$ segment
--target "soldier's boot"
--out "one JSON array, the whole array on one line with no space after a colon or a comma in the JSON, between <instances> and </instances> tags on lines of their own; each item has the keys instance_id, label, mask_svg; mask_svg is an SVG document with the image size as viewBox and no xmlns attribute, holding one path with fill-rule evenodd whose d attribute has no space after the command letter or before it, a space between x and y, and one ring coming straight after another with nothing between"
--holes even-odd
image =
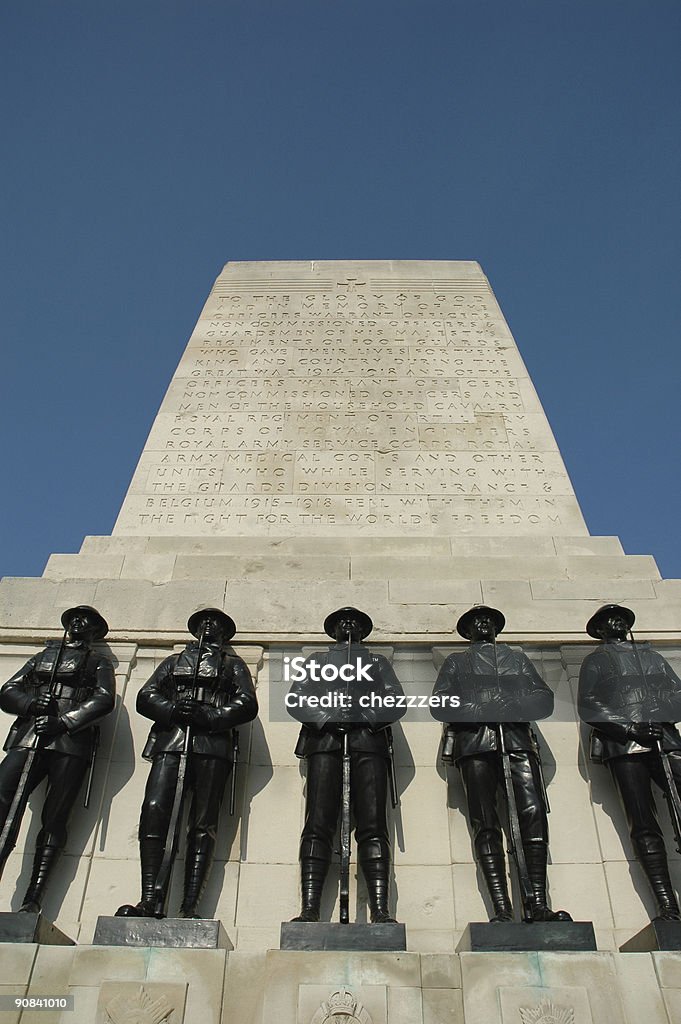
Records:
<instances>
[{"instance_id":1,"label":"soldier's boot","mask_svg":"<svg viewBox=\"0 0 681 1024\"><path fill-rule=\"evenodd\" d=\"M214 840L210 836L203 835L188 839L185 859L184 895L179 914L180 918L193 919L198 919L197 907L205 889L213 857Z\"/></svg>"},{"instance_id":2,"label":"soldier's boot","mask_svg":"<svg viewBox=\"0 0 681 1024\"><path fill-rule=\"evenodd\" d=\"M493 923L513 921L513 909L508 889L506 866L501 834L490 830L480 834L476 839L475 844L477 860L484 877L493 908L494 914L489 920Z\"/></svg>"},{"instance_id":3,"label":"soldier's boot","mask_svg":"<svg viewBox=\"0 0 681 1024\"><path fill-rule=\"evenodd\" d=\"M390 858L390 847L384 839L364 839L358 845L358 858L366 884L371 923L394 923L395 919L391 914L388 906L389 902L390 884L389 880L391 859Z\"/></svg>"},{"instance_id":4,"label":"soldier's boot","mask_svg":"<svg viewBox=\"0 0 681 1024\"><path fill-rule=\"evenodd\" d=\"M549 908L547 900L547 876L548 844L542 840L527 842L524 846L526 863L530 877L533 892L532 907L533 919L540 922L559 921L572 921L570 914L565 911L553 911Z\"/></svg>"},{"instance_id":5,"label":"soldier's boot","mask_svg":"<svg viewBox=\"0 0 681 1024\"><path fill-rule=\"evenodd\" d=\"M30 881L19 912L34 913L40 913L44 892L48 878L61 852L61 847L40 843L36 849Z\"/></svg>"},{"instance_id":6,"label":"soldier's boot","mask_svg":"<svg viewBox=\"0 0 681 1024\"><path fill-rule=\"evenodd\" d=\"M300 861L301 869L301 896L302 902L300 914L293 918L293 922L318 922L320 918L320 912L322 892L329 866L329 861L320 857L302 856Z\"/></svg>"},{"instance_id":7,"label":"soldier's boot","mask_svg":"<svg viewBox=\"0 0 681 1024\"><path fill-rule=\"evenodd\" d=\"M635 842L639 860L644 870L656 900L658 908L657 919L668 920L681 920L681 914L676 896L671 882L666 854L663 841L660 837L651 835L638 838Z\"/></svg>"},{"instance_id":8,"label":"soldier's boot","mask_svg":"<svg viewBox=\"0 0 681 1024\"><path fill-rule=\"evenodd\" d=\"M155 911L156 900L155 887L156 882L163 858L164 848L164 841L156 837L146 837L140 839L141 881L141 899L136 905L128 904L119 907L114 916L131 917L163 917L163 914L157 915Z\"/></svg>"}]
</instances>

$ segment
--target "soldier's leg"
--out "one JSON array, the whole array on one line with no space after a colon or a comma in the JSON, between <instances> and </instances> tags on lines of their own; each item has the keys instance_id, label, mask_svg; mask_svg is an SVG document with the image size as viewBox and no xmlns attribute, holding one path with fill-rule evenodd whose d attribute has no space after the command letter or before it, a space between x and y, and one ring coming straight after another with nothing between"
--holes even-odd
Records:
<instances>
[{"instance_id":1,"label":"soldier's leg","mask_svg":"<svg viewBox=\"0 0 681 1024\"><path fill-rule=\"evenodd\" d=\"M627 819L634 849L647 877L657 903L660 918L679 921L681 915L670 877L664 841L650 779L655 774L656 766L653 755L633 754L611 759L608 763L613 777L619 791Z\"/></svg>"},{"instance_id":2,"label":"soldier's leg","mask_svg":"<svg viewBox=\"0 0 681 1024\"><path fill-rule=\"evenodd\" d=\"M31 877L20 911L39 913L47 881L66 843L68 822L88 768L88 762L84 759L53 751L46 751L42 754L47 768L48 786L42 813L42 827L38 835Z\"/></svg>"},{"instance_id":3,"label":"soldier's leg","mask_svg":"<svg viewBox=\"0 0 681 1024\"><path fill-rule=\"evenodd\" d=\"M358 846L358 859L367 885L371 923L391 922L395 920L388 909L391 854L387 818L388 761L382 754L358 753L351 756L351 798L356 824L355 834Z\"/></svg>"},{"instance_id":4,"label":"soldier's leg","mask_svg":"<svg viewBox=\"0 0 681 1024\"><path fill-rule=\"evenodd\" d=\"M197 908L207 882L213 859L221 804L232 765L224 759L193 755L190 764L190 774L192 789L192 800L190 805L185 861L184 890L180 916L186 918L198 918Z\"/></svg>"},{"instance_id":5,"label":"soldier's leg","mask_svg":"<svg viewBox=\"0 0 681 1024\"><path fill-rule=\"evenodd\" d=\"M497 790L499 779L497 757L493 754L478 755L461 758L458 764L467 798L469 820L473 836L476 859L484 875L494 912L491 921L496 922L513 920L513 911L508 889L502 832L496 808Z\"/></svg>"},{"instance_id":6,"label":"soldier's leg","mask_svg":"<svg viewBox=\"0 0 681 1024\"><path fill-rule=\"evenodd\" d=\"M319 921L323 885L331 859L333 844L341 801L342 779L342 758L339 751L312 754L307 760L307 776L305 821L301 836L300 851L302 901L301 913L293 921Z\"/></svg>"},{"instance_id":7,"label":"soldier's leg","mask_svg":"<svg viewBox=\"0 0 681 1024\"><path fill-rule=\"evenodd\" d=\"M552 911L548 906L547 895L548 826L545 802L542 789L539 764L534 754L523 752L512 752L510 756L511 774L526 862L533 890L533 918L540 921L570 921L572 917L565 911Z\"/></svg>"},{"instance_id":8,"label":"soldier's leg","mask_svg":"<svg viewBox=\"0 0 681 1024\"><path fill-rule=\"evenodd\" d=\"M141 812L138 836L139 836L141 867L141 898L137 905L125 904L117 910L116 916L153 916L156 902L155 885L162 862L179 769L179 754L162 754L155 755L147 782Z\"/></svg>"},{"instance_id":9,"label":"soldier's leg","mask_svg":"<svg viewBox=\"0 0 681 1024\"><path fill-rule=\"evenodd\" d=\"M29 752L28 748L16 748L9 751L0 764L0 835L4 827L14 799ZM27 783L26 795L30 794L45 776L47 769L45 759L39 753L35 758ZM9 856L15 845L21 822L22 814L18 814L8 835L2 850L0 850L0 875Z\"/></svg>"}]
</instances>

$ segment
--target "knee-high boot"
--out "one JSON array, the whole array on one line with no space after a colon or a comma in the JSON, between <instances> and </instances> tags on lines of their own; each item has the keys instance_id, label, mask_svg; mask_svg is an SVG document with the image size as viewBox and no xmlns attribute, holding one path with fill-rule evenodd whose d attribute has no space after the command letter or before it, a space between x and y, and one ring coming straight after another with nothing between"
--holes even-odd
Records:
<instances>
[{"instance_id":1,"label":"knee-high boot","mask_svg":"<svg viewBox=\"0 0 681 1024\"><path fill-rule=\"evenodd\" d=\"M298 922L318 922L320 918L320 910L323 887L329 867L329 861L318 857L305 856L300 859L301 873L301 913L291 920Z\"/></svg>"},{"instance_id":2,"label":"knee-high boot","mask_svg":"<svg viewBox=\"0 0 681 1024\"><path fill-rule=\"evenodd\" d=\"M650 835L636 838L634 842L639 860L644 870L654 895L658 908L658 917L665 920L681 920L681 915L677 899L670 878L667 858L663 840L659 837Z\"/></svg>"},{"instance_id":3,"label":"knee-high boot","mask_svg":"<svg viewBox=\"0 0 681 1024\"><path fill-rule=\"evenodd\" d=\"M61 847L43 844L39 844L36 849L31 878L19 912L41 913L41 906L45 888L48 878L61 853Z\"/></svg>"},{"instance_id":4,"label":"knee-high boot","mask_svg":"<svg viewBox=\"0 0 681 1024\"><path fill-rule=\"evenodd\" d=\"M145 837L140 839L141 881L141 898L137 905L127 904L119 907L115 916L136 917L154 917L156 900L155 885L163 858L164 848L164 842L158 837Z\"/></svg>"},{"instance_id":5,"label":"knee-high boot","mask_svg":"<svg viewBox=\"0 0 681 1024\"><path fill-rule=\"evenodd\" d=\"M491 921L495 923L513 921L513 910L508 888L505 859L501 835L488 830L476 838L475 847L478 863L483 874L494 911Z\"/></svg>"},{"instance_id":6,"label":"knee-high boot","mask_svg":"<svg viewBox=\"0 0 681 1024\"><path fill-rule=\"evenodd\" d=\"M183 900L180 910L180 918L198 918L197 907L205 888L213 858L214 841L211 836L202 835L188 840L185 858L185 872Z\"/></svg>"},{"instance_id":7,"label":"knee-high boot","mask_svg":"<svg viewBox=\"0 0 681 1024\"><path fill-rule=\"evenodd\" d=\"M533 892L533 919L539 921L572 921L571 916L565 911L552 911L549 907L547 901L547 874L548 844L542 840L528 842L524 844L525 857Z\"/></svg>"}]
</instances>

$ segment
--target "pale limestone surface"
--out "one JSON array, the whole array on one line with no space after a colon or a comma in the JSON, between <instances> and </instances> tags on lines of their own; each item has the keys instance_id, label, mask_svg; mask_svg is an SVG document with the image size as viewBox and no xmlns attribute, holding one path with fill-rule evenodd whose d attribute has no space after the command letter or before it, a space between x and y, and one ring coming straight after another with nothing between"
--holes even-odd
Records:
<instances>
[{"instance_id":1,"label":"pale limestone surface","mask_svg":"<svg viewBox=\"0 0 681 1024\"><path fill-rule=\"evenodd\" d=\"M112 537L86 537L79 554L53 554L42 578L0 581L0 679L5 679L59 631L59 613L73 603L95 604L111 623L106 645L117 672L117 711L105 722L91 808L75 810L64 859L46 900L45 911L82 946L72 949L25 947L2 960L0 991L73 992L82 1021L95 1022L102 984L130 982L167 986L188 980L185 1020L229 1024L309 1023L323 999L346 984L376 1020L392 1024L519 1024L519 1010L548 1001L573 1009L575 1024L641 1021L670 1024L681 1014L681 955L615 954L654 910L606 769L591 765L574 707L580 663L594 645L583 630L590 613L609 600L635 609L637 630L681 669L681 581L661 580L652 557L625 554L617 537L589 537L543 410L488 284L477 263L229 263L216 283L150 433ZM508 621L504 639L523 646L556 694L556 713L538 729L552 804L549 879L552 902L595 924L599 954L559 956L454 954L466 923L488 916L483 884L476 870L459 775L439 761L440 726L409 718L394 729L400 807L389 817L394 854L391 907L407 925L407 954L278 953L279 923L298 912L298 844L304 809L305 768L293 755L298 726L270 720L270 643L320 644L325 613L350 603L369 611L407 693L430 692L443 658L460 643L453 626L462 611L481 600L502 608ZM159 662L186 644L186 617L206 604L225 608L238 622L234 650L246 659L257 682L261 713L252 727L242 729L236 819L224 813L204 910L224 922L235 952L108 949L89 946L97 917L138 896L137 821L149 767L140 757L150 724L135 713L136 694ZM42 800L36 793L0 887L0 900L17 909L28 879ZM350 913L367 920L366 890L352 859ZM332 866L322 906L326 919L338 915L338 864ZM673 880L681 885L681 863L663 810ZM178 905L183 863L180 851L170 902ZM49 1024L50 1014L22 1016L22 1023Z\"/></svg>"}]
</instances>

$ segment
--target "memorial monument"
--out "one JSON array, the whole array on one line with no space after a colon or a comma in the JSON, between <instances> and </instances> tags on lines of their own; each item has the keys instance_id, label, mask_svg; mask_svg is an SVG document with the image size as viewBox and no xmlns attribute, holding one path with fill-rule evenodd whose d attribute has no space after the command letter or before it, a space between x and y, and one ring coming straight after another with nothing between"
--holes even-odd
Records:
<instances>
[{"instance_id":1,"label":"memorial monument","mask_svg":"<svg viewBox=\"0 0 681 1024\"><path fill-rule=\"evenodd\" d=\"M41 579L4 579L0 584L0 675L3 681L46 646L64 609L82 603L96 606L110 625L102 650L116 666L118 707L104 722L89 811L79 814L43 904L44 914L79 945L65 949L16 943L3 950L2 992L72 994L84 1021L103 1021L153 1005L171 1021L322 1023L339 1015L376 1024L471 1024L550 1019L605 1024L645 1020L669 1024L681 1003L679 953L618 953L655 915L654 900L635 856L607 768L591 764L575 706L580 665L593 648L583 624L606 602L635 609L638 639L649 640L678 673L681 651L681 581L663 581L651 556L625 555L616 537L590 537L544 412L487 279L473 261L229 263L218 277L153 424L111 537L86 537L79 553L52 554ZM299 914L299 839L304 817L304 781L294 751L296 726L273 715L274 649L324 648L323 610L351 606L365 610L375 623L370 644L388 658L407 695L430 694L445 658L464 647L452 631L462 612L479 603L505 610L504 643L521 646L554 693L555 711L537 730L552 806L548 893L550 904L594 925L599 950L585 953L456 953L468 922L487 920L484 880L478 876L460 780L434 756L441 729L428 712L407 714L394 730L399 806L391 817L393 915L406 924L406 953L280 951L280 924ZM137 892L139 869L137 825L148 770L141 758L149 724L135 713L137 693L164 659L185 649L187 614L207 606L229 610L240 624L234 651L247 664L256 684L261 716L242 729L236 815L221 818L214 865L200 911L221 923L235 949L92 948L95 924ZM37 824L27 814L0 887L4 909L18 910L29 879ZM367 888L353 863L349 896L352 920L368 920ZM330 867L321 909L324 920L337 919L338 859ZM671 829L662 818L673 885L681 880ZM185 855L181 848L168 901L180 905Z\"/></svg>"}]
</instances>

